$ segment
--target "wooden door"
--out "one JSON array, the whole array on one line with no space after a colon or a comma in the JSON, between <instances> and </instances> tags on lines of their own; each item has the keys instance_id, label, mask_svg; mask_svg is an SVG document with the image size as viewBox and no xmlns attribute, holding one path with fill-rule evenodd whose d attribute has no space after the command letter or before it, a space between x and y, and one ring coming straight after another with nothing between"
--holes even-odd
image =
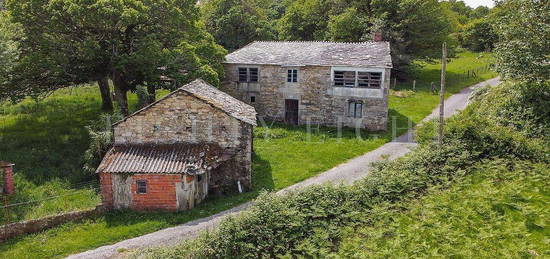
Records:
<instances>
[{"instance_id":1,"label":"wooden door","mask_svg":"<svg viewBox=\"0 0 550 259\"><path fill-rule=\"evenodd\" d=\"M132 194L131 190L132 180L132 176L125 174L111 174L112 183L113 203L115 209L120 209L131 208L132 202Z\"/></svg>"},{"instance_id":2,"label":"wooden door","mask_svg":"<svg viewBox=\"0 0 550 259\"><path fill-rule=\"evenodd\" d=\"M289 124L296 125L298 124L298 117L299 111L298 104L298 100L292 99L285 99L285 122Z\"/></svg>"}]
</instances>

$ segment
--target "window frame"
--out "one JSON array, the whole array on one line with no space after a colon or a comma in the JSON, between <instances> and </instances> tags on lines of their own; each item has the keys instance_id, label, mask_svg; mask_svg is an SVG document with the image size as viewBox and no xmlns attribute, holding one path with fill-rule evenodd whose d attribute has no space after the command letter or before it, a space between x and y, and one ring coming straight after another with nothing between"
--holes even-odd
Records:
<instances>
[{"instance_id":1,"label":"window frame","mask_svg":"<svg viewBox=\"0 0 550 259\"><path fill-rule=\"evenodd\" d=\"M239 83L255 83L259 82L260 74L260 69L257 67L237 67L237 79ZM253 76L252 71L256 71L255 72ZM243 79L243 76L247 77L245 78L247 79Z\"/></svg>"},{"instance_id":2,"label":"window frame","mask_svg":"<svg viewBox=\"0 0 550 259\"><path fill-rule=\"evenodd\" d=\"M363 108L364 104L362 101L352 100L348 100L347 103L347 117L358 119L363 118Z\"/></svg>"},{"instance_id":3,"label":"window frame","mask_svg":"<svg viewBox=\"0 0 550 259\"><path fill-rule=\"evenodd\" d=\"M286 82L289 83L298 83L299 71L297 68L288 68L287 71L287 78Z\"/></svg>"},{"instance_id":4,"label":"window frame","mask_svg":"<svg viewBox=\"0 0 550 259\"><path fill-rule=\"evenodd\" d=\"M331 79L333 87L340 87L351 88L366 89L379 90L384 89L385 85L384 86L386 69L373 67L374 68L347 67L332 66L331 69ZM367 86L360 86L361 81L363 84L365 80L367 81ZM360 80L360 75L364 77L367 72L367 79L361 79ZM379 81L375 78L379 76ZM353 77L349 74L354 74ZM371 79L374 77L375 79Z\"/></svg>"},{"instance_id":5,"label":"window frame","mask_svg":"<svg viewBox=\"0 0 550 259\"><path fill-rule=\"evenodd\" d=\"M140 180L136 180L136 193L139 194L147 194L148 192L148 184L147 180L141 179ZM145 188L145 190L144 192L140 191L141 189L139 188ZM144 186L140 186L140 184L144 184Z\"/></svg>"}]
</instances>

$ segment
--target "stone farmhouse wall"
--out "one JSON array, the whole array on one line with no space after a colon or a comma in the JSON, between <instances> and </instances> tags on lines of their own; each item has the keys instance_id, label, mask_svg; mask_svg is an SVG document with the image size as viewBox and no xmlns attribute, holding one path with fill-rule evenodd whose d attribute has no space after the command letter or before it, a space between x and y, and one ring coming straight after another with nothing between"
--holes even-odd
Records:
<instances>
[{"instance_id":1,"label":"stone farmhouse wall","mask_svg":"<svg viewBox=\"0 0 550 259\"><path fill-rule=\"evenodd\" d=\"M251 176L252 136L252 125L243 122L202 100L198 99L187 92L180 91L167 98L142 112L130 117L116 125L114 129L115 144L135 144L139 143L160 144L185 143L212 143L217 144L223 148L237 151L231 160L225 162L212 171L208 180L210 185L222 192L233 192L237 190L237 181L239 181L245 190L251 190Z\"/></svg>"},{"instance_id":2,"label":"stone farmhouse wall","mask_svg":"<svg viewBox=\"0 0 550 259\"><path fill-rule=\"evenodd\" d=\"M261 117L281 121L285 119L285 99L294 99L299 100L299 125L308 123L331 126L340 125L350 127L358 126L373 131L383 131L387 129L388 111L388 91L390 83L390 68L385 69L385 76L380 96L367 98L354 96L354 91L362 91L366 89L358 89L348 88L344 94L335 90L331 83L331 66L306 66L290 67L275 65L255 65L225 64L226 77L222 84L223 90L238 99L253 106ZM259 68L259 83L238 83L238 67L254 67ZM351 100L363 102L363 118L352 118L347 116L347 103ZM287 69L298 69L298 83L287 83ZM253 95L256 102L250 102Z\"/></svg>"}]
</instances>

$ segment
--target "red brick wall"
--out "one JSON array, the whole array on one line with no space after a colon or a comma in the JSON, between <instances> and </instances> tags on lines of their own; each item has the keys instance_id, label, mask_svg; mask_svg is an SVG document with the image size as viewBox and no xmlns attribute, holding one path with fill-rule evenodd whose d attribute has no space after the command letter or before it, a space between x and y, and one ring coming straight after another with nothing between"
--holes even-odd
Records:
<instances>
[{"instance_id":1,"label":"red brick wall","mask_svg":"<svg viewBox=\"0 0 550 259\"><path fill-rule=\"evenodd\" d=\"M102 199L102 203L105 208L109 209L113 208L113 196L112 183L111 174L105 173L100 173L99 175L100 179L100 183Z\"/></svg>"},{"instance_id":2,"label":"red brick wall","mask_svg":"<svg viewBox=\"0 0 550 259\"><path fill-rule=\"evenodd\" d=\"M132 195L132 208L136 210L162 210L175 211L177 210L176 183L182 180L181 175L173 174L137 174L132 176L132 183L131 187ZM147 194L138 194L136 180L147 180Z\"/></svg>"},{"instance_id":3,"label":"red brick wall","mask_svg":"<svg viewBox=\"0 0 550 259\"><path fill-rule=\"evenodd\" d=\"M4 168L3 167L4 174L3 172L4 182L4 187L3 185L4 190L4 194L8 195L12 195L15 194L15 186L13 174L13 170L12 166L8 166ZM1 171L1 167L0 169Z\"/></svg>"}]
</instances>

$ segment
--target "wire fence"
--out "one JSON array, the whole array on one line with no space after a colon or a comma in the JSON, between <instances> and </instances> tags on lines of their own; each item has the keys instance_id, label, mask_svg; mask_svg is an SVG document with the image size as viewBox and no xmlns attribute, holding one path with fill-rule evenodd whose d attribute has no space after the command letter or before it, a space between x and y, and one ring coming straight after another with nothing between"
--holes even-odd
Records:
<instances>
[{"instance_id":1,"label":"wire fence","mask_svg":"<svg viewBox=\"0 0 550 259\"><path fill-rule=\"evenodd\" d=\"M68 207L66 202L69 202L72 197L80 195L86 195L90 191L99 192L100 188L98 183L96 180L92 180L69 185L69 189L65 189L58 194L43 197L35 199L27 200L15 198L16 202L10 203L9 196L0 196L3 200L3 204L0 208L0 219L2 219L2 224L6 224L16 222L22 220L24 215L31 209L51 201L61 200L62 203L65 202L65 206ZM59 211L55 210L50 214L42 216L48 216L59 213Z\"/></svg>"},{"instance_id":2,"label":"wire fence","mask_svg":"<svg viewBox=\"0 0 550 259\"><path fill-rule=\"evenodd\" d=\"M439 89L440 83L439 79L435 80L415 79L415 78L403 80L399 80L392 78L390 89L396 90L429 91L436 91ZM446 80L447 84L451 85L462 82L469 81L478 78L482 75L488 72L492 71L494 66L491 63L486 65L471 69L467 69L463 71L458 73L454 72L447 72L446 76Z\"/></svg>"}]
</instances>

